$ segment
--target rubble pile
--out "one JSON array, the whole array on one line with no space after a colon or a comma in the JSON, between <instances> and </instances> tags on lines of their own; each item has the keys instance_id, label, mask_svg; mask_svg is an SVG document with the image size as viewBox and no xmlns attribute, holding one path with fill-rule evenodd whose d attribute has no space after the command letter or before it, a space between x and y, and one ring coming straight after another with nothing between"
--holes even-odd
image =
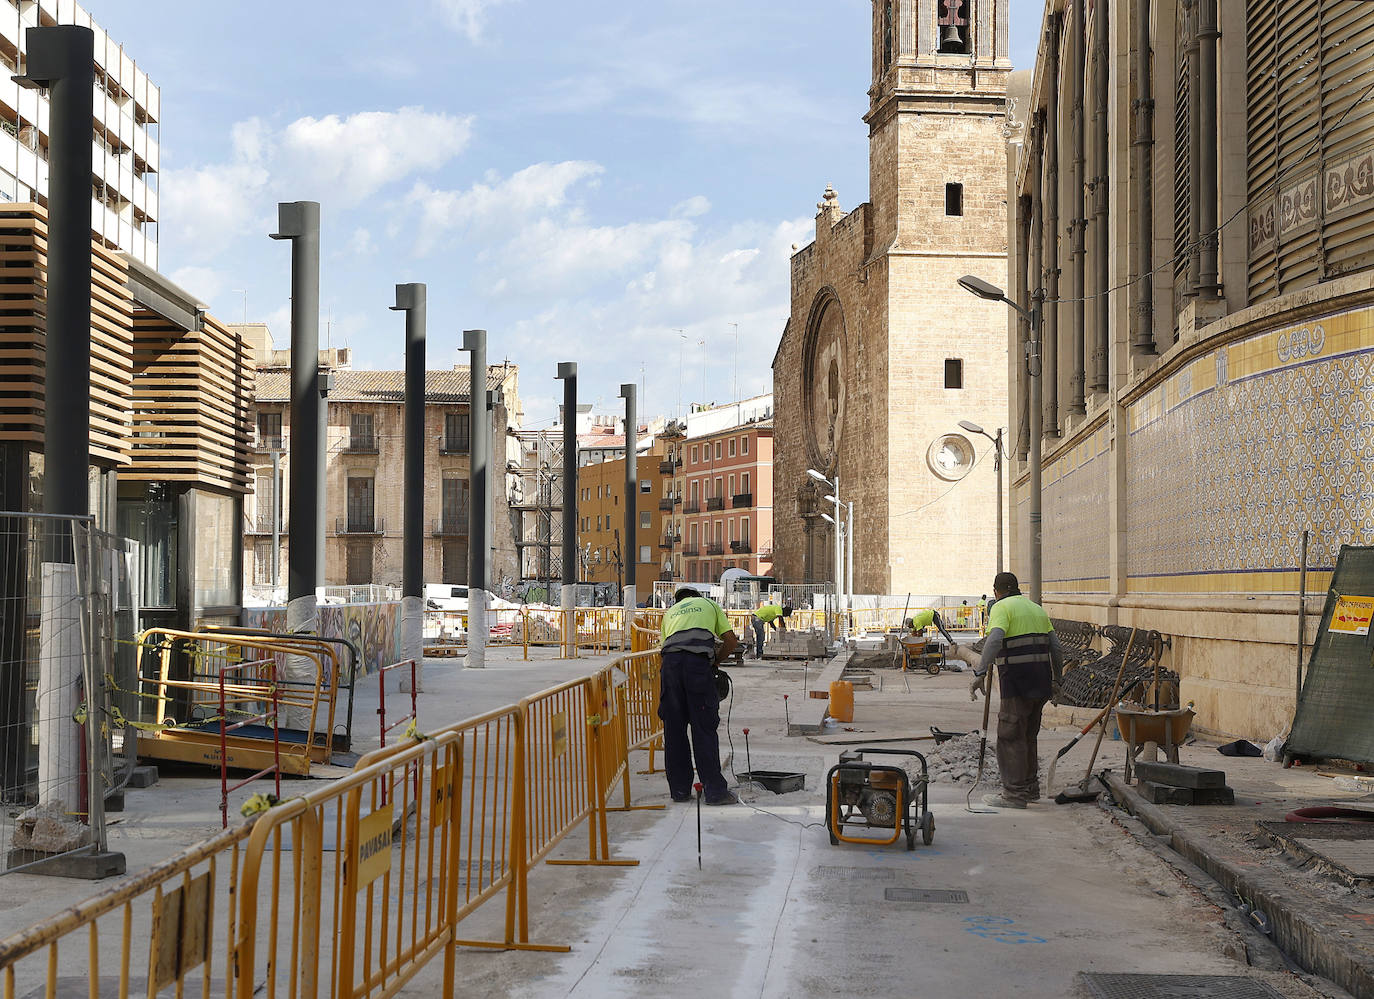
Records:
<instances>
[{"instance_id":1,"label":"rubble pile","mask_svg":"<svg viewBox=\"0 0 1374 999\"><path fill-rule=\"evenodd\" d=\"M965 735L948 740L926 754L931 782L962 783L972 783L977 777L981 733L975 730ZM999 785L1001 778L995 755L995 739L990 738L988 742L983 774L983 784ZM907 767L912 776L918 776L919 764L913 760Z\"/></svg>"}]
</instances>

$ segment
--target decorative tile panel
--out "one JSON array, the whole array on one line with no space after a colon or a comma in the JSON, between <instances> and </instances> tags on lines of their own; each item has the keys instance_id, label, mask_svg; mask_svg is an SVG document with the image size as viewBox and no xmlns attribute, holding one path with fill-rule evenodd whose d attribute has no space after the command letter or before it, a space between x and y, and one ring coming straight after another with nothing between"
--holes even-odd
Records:
<instances>
[{"instance_id":1,"label":"decorative tile panel","mask_svg":"<svg viewBox=\"0 0 1374 999\"><path fill-rule=\"evenodd\" d=\"M1143 592L1294 592L1302 530L1311 529L1308 566L1321 573L1331 570L1340 544L1374 544L1374 308L1366 307L1268 331L1227 345L1197 359L1128 407L1127 546L1128 590Z\"/></svg>"},{"instance_id":2,"label":"decorative tile panel","mask_svg":"<svg viewBox=\"0 0 1374 999\"><path fill-rule=\"evenodd\" d=\"M1105 423L1063 452L1045 467L1043 474L1043 569L1045 590L1052 592L1107 592L1109 585L1109 554L1108 550L1111 430Z\"/></svg>"}]
</instances>

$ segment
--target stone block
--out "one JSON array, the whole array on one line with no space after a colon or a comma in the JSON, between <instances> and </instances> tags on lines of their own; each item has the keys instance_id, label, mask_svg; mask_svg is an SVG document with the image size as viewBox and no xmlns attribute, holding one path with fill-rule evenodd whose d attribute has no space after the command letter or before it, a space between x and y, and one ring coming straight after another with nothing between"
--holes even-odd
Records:
<instances>
[{"instance_id":1,"label":"stone block","mask_svg":"<svg viewBox=\"0 0 1374 999\"><path fill-rule=\"evenodd\" d=\"M1152 762L1141 762L1136 765L1136 770L1141 780L1174 787L1200 789L1224 788L1226 784L1226 773L1222 771L1176 764Z\"/></svg>"},{"instance_id":2,"label":"stone block","mask_svg":"<svg viewBox=\"0 0 1374 999\"><path fill-rule=\"evenodd\" d=\"M1173 787L1143 780L1138 783L1138 792L1145 800L1153 804L1190 805L1194 804L1194 791L1190 788Z\"/></svg>"}]
</instances>

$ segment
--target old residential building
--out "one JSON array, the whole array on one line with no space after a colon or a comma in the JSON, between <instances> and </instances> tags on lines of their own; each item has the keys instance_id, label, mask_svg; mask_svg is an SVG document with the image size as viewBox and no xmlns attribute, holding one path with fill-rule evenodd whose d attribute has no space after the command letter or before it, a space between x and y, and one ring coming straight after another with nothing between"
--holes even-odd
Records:
<instances>
[{"instance_id":1,"label":"old residential building","mask_svg":"<svg viewBox=\"0 0 1374 999\"><path fill-rule=\"evenodd\" d=\"M1025 306L1044 303L1043 549L1046 602L1060 616L1155 629L1172 636L1170 660L1182 674L1182 698L1195 703L1200 727L1267 741L1292 718L1302 533L1311 530L1309 590L1324 592L1341 545L1374 545L1374 438L1369 431L1371 366L1374 362L1374 80L1374 4L1324 0L1101 0L1088 6L1049 0L1029 98L1015 113L1024 126L1011 148L1010 202L1016 207L1010 289ZM1016 364L1010 416L1017 429L1012 528L1014 565L1025 566L1028 542L1028 377ZM1009 353L1016 358L1030 330L1012 322ZM1312 601L1308 638L1314 635L1321 605Z\"/></svg>"},{"instance_id":2,"label":"old residential building","mask_svg":"<svg viewBox=\"0 0 1374 999\"><path fill-rule=\"evenodd\" d=\"M828 487L807 475L809 468L840 481L841 499L855 503L855 592L954 596L986 593L996 566L996 490L990 442L959 430L961 419L994 431L1004 419L1007 377L1004 306L974 300L955 284L963 273L1002 276L1006 270L1005 143L1008 29L1008 0L876 0L872 5L872 83L868 113L870 174L869 201L846 214L830 188L817 207L815 239L791 258L791 313L773 363L777 446L773 496L775 531L774 574L792 583L834 580L834 530L822 519Z\"/></svg>"},{"instance_id":3,"label":"old residential building","mask_svg":"<svg viewBox=\"0 0 1374 999\"><path fill-rule=\"evenodd\" d=\"M639 450L637 462L638 490L636 501L636 529L632 538L625 538L625 457L581 465L578 476L578 542L582 581L624 585L624 564L633 559L636 565L636 584L641 594L649 593L649 584L660 577L661 551L671 514L662 501L672 477L662 471L669 445L661 438L646 442L649 446Z\"/></svg>"},{"instance_id":4,"label":"old residential building","mask_svg":"<svg viewBox=\"0 0 1374 999\"><path fill-rule=\"evenodd\" d=\"M346 349L327 354L333 377L328 399L325 490L326 584L401 584L402 547L404 371L355 371L348 367ZM424 581L460 583L467 581L470 429L470 395L467 367L426 372ZM274 518L283 518L288 507L290 411L289 398L289 351L270 351L270 344L259 367L253 416L255 428L254 494L245 512L245 562L251 583L260 587L285 586L291 525L278 519L281 539L273 581L272 539ZM514 419L519 410L517 367L504 365L489 367L487 387L493 398L492 469L505 469L508 454L514 455ZM489 579L494 590L515 579L517 562L503 475L493 474L491 494L492 558ZM273 451L277 453L279 489L273 490Z\"/></svg>"},{"instance_id":5,"label":"old residential building","mask_svg":"<svg viewBox=\"0 0 1374 999\"><path fill-rule=\"evenodd\" d=\"M681 508L681 580L688 582L718 582L724 570L737 567L756 575L773 575L774 526L773 521L773 425L770 419L727 428L690 438L673 445L685 456L682 470L685 493Z\"/></svg>"}]
</instances>

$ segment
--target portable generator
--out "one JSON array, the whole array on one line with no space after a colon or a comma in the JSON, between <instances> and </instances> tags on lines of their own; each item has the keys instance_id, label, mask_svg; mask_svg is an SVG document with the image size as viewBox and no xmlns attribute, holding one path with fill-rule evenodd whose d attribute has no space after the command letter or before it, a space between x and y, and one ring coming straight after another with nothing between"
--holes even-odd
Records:
<instances>
[{"instance_id":1,"label":"portable generator","mask_svg":"<svg viewBox=\"0 0 1374 999\"><path fill-rule=\"evenodd\" d=\"M910 750L864 747L841 753L839 760L827 773L827 826L832 846L840 842L887 846L905 834L907 850L913 850L918 829L925 845L932 844L934 834L934 818L928 807L928 767L923 754ZM920 762L920 775L914 778L901 766L864 760L865 754L912 757ZM890 831L890 835L854 835L850 830L862 829Z\"/></svg>"}]
</instances>

